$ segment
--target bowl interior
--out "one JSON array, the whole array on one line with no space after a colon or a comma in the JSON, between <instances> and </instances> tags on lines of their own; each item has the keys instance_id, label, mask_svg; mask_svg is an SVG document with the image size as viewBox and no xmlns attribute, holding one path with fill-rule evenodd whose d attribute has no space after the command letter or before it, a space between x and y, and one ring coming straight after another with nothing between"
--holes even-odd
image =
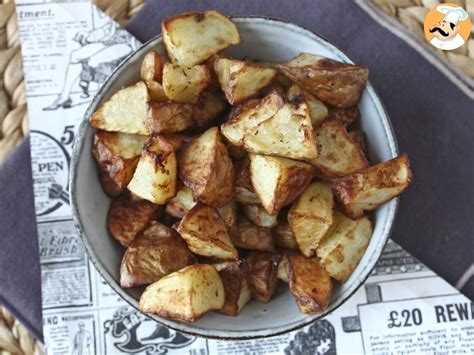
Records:
<instances>
[{"instance_id":1,"label":"bowl interior","mask_svg":"<svg viewBox=\"0 0 474 355\"><path fill-rule=\"evenodd\" d=\"M138 81L141 61L145 54L153 48L163 53L160 36L150 41L127 59L111 76L99 91L87 111L78 133L73 158L71 178L71 192L75 221L91 260L104 278L121 296L136 308L141 290L121 289L119 285L119 268L124 250L110 237L106 227L106 218L110 200L103 192L97 177L96 167L90 151L92 144L93 130L86 121L100 104L121 88ZM366 252L357 268L348 281L336 287L329 307L324 313L317 315L304 315L299 312L293 297L287 289L287 285L281 285L275 296L270 303L264 304L254 301L250 302L237 317L230 317L212 312L196 323L188 324L172 321L156 316L150 316L159 322L176 330L203 336L223 338L252 338L276 335L298 328L326 315L339 306L353 294L370 273L381 253L389 234L396 210L397 200L392 200L373 213L374 229L373 236ZM244 40L242 44L229 50L230 54L238 58L248 58L279 62L288 60L302 52L307 52L322 55L339 61L352 62L340 50L314 34L297 26L276 20L252 17L234 19ZM368 138L369 158L373 164L390 159L397 155L397 147L388 117L372 87L369 84L363 94L359 107L361 114L360 125Z\"/></svg>"}]
</instances>

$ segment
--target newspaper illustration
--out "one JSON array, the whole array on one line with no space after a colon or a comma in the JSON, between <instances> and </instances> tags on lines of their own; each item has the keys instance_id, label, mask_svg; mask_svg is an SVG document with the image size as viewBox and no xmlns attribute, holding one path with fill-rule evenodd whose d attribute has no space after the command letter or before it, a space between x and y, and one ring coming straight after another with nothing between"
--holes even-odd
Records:
<instances>
[{"instance_id":1,"label":"newspaper illustration","mask_svg":"<svg viewBox=\"0 0 474 355\"><path fill-rule=\"evenodd\" d=\"M47 352L51 354L200 354L326 354L371 353L377 354L400 353L474 353L474 310L472 302L393 242L389 242L379 262L364 286L340 308L324 319L305 328L288 334L256 341L217 341L181 334L154 322L128 305L104 282L89 261L73 225L69 202L68 179L71 147L74 140L75 131L91 98L117 64L140 45L137 40L86 0L65 1L17 0L16 4L21 36L31 133L31 152L41 265L44 336Z\"/></svg>"}]
</instances>

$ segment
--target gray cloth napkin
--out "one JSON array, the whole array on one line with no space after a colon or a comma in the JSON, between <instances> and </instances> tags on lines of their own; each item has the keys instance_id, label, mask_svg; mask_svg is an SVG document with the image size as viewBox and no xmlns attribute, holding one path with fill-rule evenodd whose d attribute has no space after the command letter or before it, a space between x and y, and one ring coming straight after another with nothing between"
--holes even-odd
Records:
<instances>
[{"instance_id":1,"label":"gray cloth napkin","mask_svg":"<svg viewBox=\"0 0 474 355\"><path fill-rule=\"evenodd\" d=\"M395 129L401 151L409 154L415 176L413 184L402 198L392 238L449 282L455 284L472 262L472 243L474 194L472 184L474 161L473 162L474 103L413 49L375 22L352 1L340 0L329 1L301 0L239 0L202 0L198 2L167 0L149 0L143 9L129 24L128 30L143 42L160 33L160 23L164 17L186 11L216 9L228 15L256 15L277 17L307 28L324 37L344 51L356 62L370 68L370 80L382 98ZM34 220L28 144L24 143L0 170L0 239L0 301L7 305L38 336L42 333L38 246ZM474 294L473 279L461 290L471 298Z\"/></svg>"}]
</instances>

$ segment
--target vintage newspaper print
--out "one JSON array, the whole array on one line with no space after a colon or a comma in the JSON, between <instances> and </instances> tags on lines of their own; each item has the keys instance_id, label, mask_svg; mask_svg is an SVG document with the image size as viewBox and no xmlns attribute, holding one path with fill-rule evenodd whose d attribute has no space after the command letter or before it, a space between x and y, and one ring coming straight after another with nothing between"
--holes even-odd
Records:
<instances>
[{"instance_id":1,"label":"vintage newspaper print","mask_svg":"<svg viewBox=\"0 0 474 355\"><path fill-rule=\"evenodd\" d=\"M265 340L232 342L209 340L181 334L160 325L141 314L124 302L102 279L89 261L72 223L68 187L70 155L76 127L81 120L87 106L97 89L121 60L139 46L136 39L85 0L68 1L18 0L16 4L22 42L22 50L28 97L28 103L31 131L31 150L42 274L44 335L48 353L81 355L98 354L267 354L428 353L474 353L473 305L470 301L393 242L389 242L382 257L373 273L364 286L342 307L328 317L302 330Z\"/></svg>"}]
</instances>

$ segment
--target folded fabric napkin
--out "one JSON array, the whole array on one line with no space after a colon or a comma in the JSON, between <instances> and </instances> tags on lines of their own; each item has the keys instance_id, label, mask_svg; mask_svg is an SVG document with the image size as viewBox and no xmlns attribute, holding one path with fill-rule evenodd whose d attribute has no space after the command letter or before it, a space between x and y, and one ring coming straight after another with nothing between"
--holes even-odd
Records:
<instances>
[{"instance_id":1,"label":"folded fabric napkin","mask_svg":"<svg viewBox=\"0 0 474 355\"><path fill-rule=\"evenodd\" d=\"M472 189L474 143L472 139L474 103L419 54L400 39L375 22L352 1L323 1L301 0L297 2L280 0L202 1L196 2L149 0L143 10L129 23L128 30L140 40L144 42L160 33L160 24L164 17L186 11L215 9L229 15L255 15L277 17L307 28L326 38L348 54L355 62L370 68L370 79L385 105L394 127L401 151L409 154L415 177L413 184L402 198L392 238L449 282L455 284L472 263L472 241L474 196ZM32 197L32 187L28 143L24 143L0 170L0 189L2 196L0 207L0 237L3 245L0 251L0 301L4 303L39 336L42 331L38 249ZM470 297L474 295L472 279L462 291Z\"/></svg>"}]
</instances>

